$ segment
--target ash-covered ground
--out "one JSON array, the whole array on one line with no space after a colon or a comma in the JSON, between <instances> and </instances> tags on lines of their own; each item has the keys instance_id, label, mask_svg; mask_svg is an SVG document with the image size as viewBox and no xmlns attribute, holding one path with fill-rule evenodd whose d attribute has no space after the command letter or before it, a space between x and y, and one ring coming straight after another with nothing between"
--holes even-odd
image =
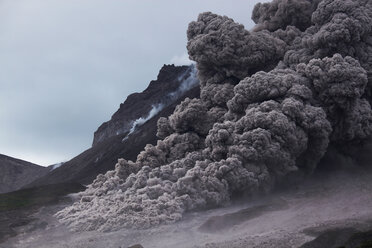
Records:
<instances>
[{"instance_id":1,"label":"ash-covered ground","mask_svg":"<svg viewBox=\"0 0 372 248\"><path fill-rule=\"evenodd\" d=\"M327 230L354 230L345 233L341 232L329 241L321 246L306 246L307 248L316 247L341 247L329 245L347 238L353 231L360 232L372 229L372 171L361 171L333 173L317 177L308 178L306 181L294 188L281 190L263 197L256 197L247 201L234 203L227 207L211 210L187 214L182 220L174 224L160 226L143 230L123 229L112 232L85 231L79 232L70 231L66 226L62 224L52 215L66 205L56 205L43 208L32 217L36 220L25 226L19 227L17 236L0 245L3 248L32 248L36 247L77 248L128 247L135 244L141 244L144 248L203 247L231 247L241 248L245 247L276 248L296 248L314 239Z\"/></svg>"}]
</instances>

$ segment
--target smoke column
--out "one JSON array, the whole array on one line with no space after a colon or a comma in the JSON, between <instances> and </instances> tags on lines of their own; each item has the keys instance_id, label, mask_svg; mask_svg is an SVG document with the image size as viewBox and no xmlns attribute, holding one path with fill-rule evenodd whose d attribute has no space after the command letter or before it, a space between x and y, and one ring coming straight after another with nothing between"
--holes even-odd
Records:
<instances>
[{"instance_id":1,"label":"smoke column","mask_svg":"<svg viewBox=\"0 0 372 248\"><path fill-rule=\"evenodd\" d=\"M134 162L120 159L116 165L115 170L99 176L80 197L80 201L56 214L60 221L77 230L115 230L122 227L144 228L180 220L185 212L216 207L229 203L233 197L268 192L275 186L290 177L300 178L310 174L318 168L320 160L329 149L354 159L358 157L357 151L364 148L370 138L372 130L371 92L372 78L372 2L367 0L301 0L295 1L275 0L270 3L259 4L254 7L252 18L257 24L251 33L227 16L221 16L208 12L200 14L197 20L189 24L187 49L191 60L196 62L201 91L200 99L185 99L168 118L160 118L158 122L158 141L156 145L147 145Z\"/></svg>"}]
</instances>

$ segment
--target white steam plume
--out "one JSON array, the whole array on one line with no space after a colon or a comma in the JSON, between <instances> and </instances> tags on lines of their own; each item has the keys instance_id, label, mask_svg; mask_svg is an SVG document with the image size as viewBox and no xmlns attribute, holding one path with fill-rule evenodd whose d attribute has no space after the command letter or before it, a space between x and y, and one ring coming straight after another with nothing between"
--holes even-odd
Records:
<instances>
[{"instance_id":1,"label":"white steam plume","mask_svg":"<svg viewBox=\"0 0 372 248\"><path fill-rule=\"evenodd\" d=\"M175 100L179 98L182 94L199 84L199 81L197 77L197 70L195 66L196 65L191 65L189 69L177 79L179 80L177 81L181 82L179 87L174 91L168 94L167 97L174 101Z\"/></svg>"},{"instance_id":2,"label":"white steam plume","mask_svg":"<svg viewBox=\"0 0 372 248\"><path fill-rule=\"evenodd\" d=\"M164 108L164 104L159 103L161 104L152 105L152 107L150 111L147 115L146 117L141 117L132 122L132 126L128 134L123 140L123 141L127 139L129 135L135 132L136 128L143 125L145 123L152 118L157 114Z\"/></svg>"}]
</instances>

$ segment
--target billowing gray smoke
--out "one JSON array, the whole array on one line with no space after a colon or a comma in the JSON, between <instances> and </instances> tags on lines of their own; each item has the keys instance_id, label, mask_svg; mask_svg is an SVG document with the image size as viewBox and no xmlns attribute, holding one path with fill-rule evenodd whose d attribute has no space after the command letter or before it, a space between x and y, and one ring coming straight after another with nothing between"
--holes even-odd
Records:
<instances>
[{"instance_id":1,"label":"billowing gray smoke","mask_svg":"<svg viewBox=\"0 0 372 248\"><path fill-rule=\"evenodd\" d=\"M301 176L313 172L329 147L336 149L361 146L372 134L372 113L370 103L372 80L372 2L368 0L300 0L296 1L274 0L273 2L257 5L253 12L253 19L257 25L251 33L228 17L209 13L201 13L198 20L189 24L187 46L190 58L196 62L201 89L201 99L185 99L168 118L160 118L158 124L158 135L160 139L156 146L148 145L139 155L136 162L119 160L115 170L99 176L81 196L80 201L58 213L60 220L79 230L112 230L122 227L143 228L179 220L186 211L216 207L227 203L236 195L248 195L267 191L290 175Z\"/></svg>"}]
</instances>

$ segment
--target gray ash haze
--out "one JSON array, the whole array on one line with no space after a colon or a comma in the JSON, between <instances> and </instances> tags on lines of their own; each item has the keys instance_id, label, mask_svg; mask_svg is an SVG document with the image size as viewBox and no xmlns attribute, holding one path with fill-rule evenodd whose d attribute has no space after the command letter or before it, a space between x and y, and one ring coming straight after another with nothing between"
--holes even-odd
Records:
<instances>
[{"instance_id":1,"label":"gray ash haze","mask_svg":"<svg viewBox=\"0 0 372 248\"><path fill-rule=\"evenodd\" d=\"M180 220L186 212L223 206L238 196L250 196L268 192L283 181L300 180L325 166L320 162L323 157L344 157L352 167L364 159L362 152L370 150L370 138L372 130L371 90L372 82L372 2L368 0L301 0L297 1L275 0L270 3L255 5L252 16L257 25L250 31L231 18L210 12L201 13L196 20L190 23L187 30L187 48L190 59L196 62L201 90L201 99L185 99L168 118L160 118L158 122L158 141L156 145L147 145L134 161L119 160L115 170L99 176L80 196L80 200L57 214L61 222L76 230L88 230L111 231L122 227L147 228ZM251 12L247 9L247 19Z\"/></svg>"},{"instance_id":2,"label":"gray ash haze","mask_svg":"<svg viewBox=\"0 0 372 248\"><path fill-rule=\"evenodd\" d=\"M52 1L34 0L1 0L0 6L0 153L19 158L43 165L47 165L68 160L91 146L92 134L102 122L109 120L111 115L130 93L142 91L157 74L163 64L190 64L185 46L187 24L201 12L210 11L231 16L248 26L253 28L253 23L247 16L246 9L250 12L257 1L235 1L239 8L227 1L217 0L206 0L174 1L168 0L150 1L82 0Z\"/></svg>"}]
</instances>

